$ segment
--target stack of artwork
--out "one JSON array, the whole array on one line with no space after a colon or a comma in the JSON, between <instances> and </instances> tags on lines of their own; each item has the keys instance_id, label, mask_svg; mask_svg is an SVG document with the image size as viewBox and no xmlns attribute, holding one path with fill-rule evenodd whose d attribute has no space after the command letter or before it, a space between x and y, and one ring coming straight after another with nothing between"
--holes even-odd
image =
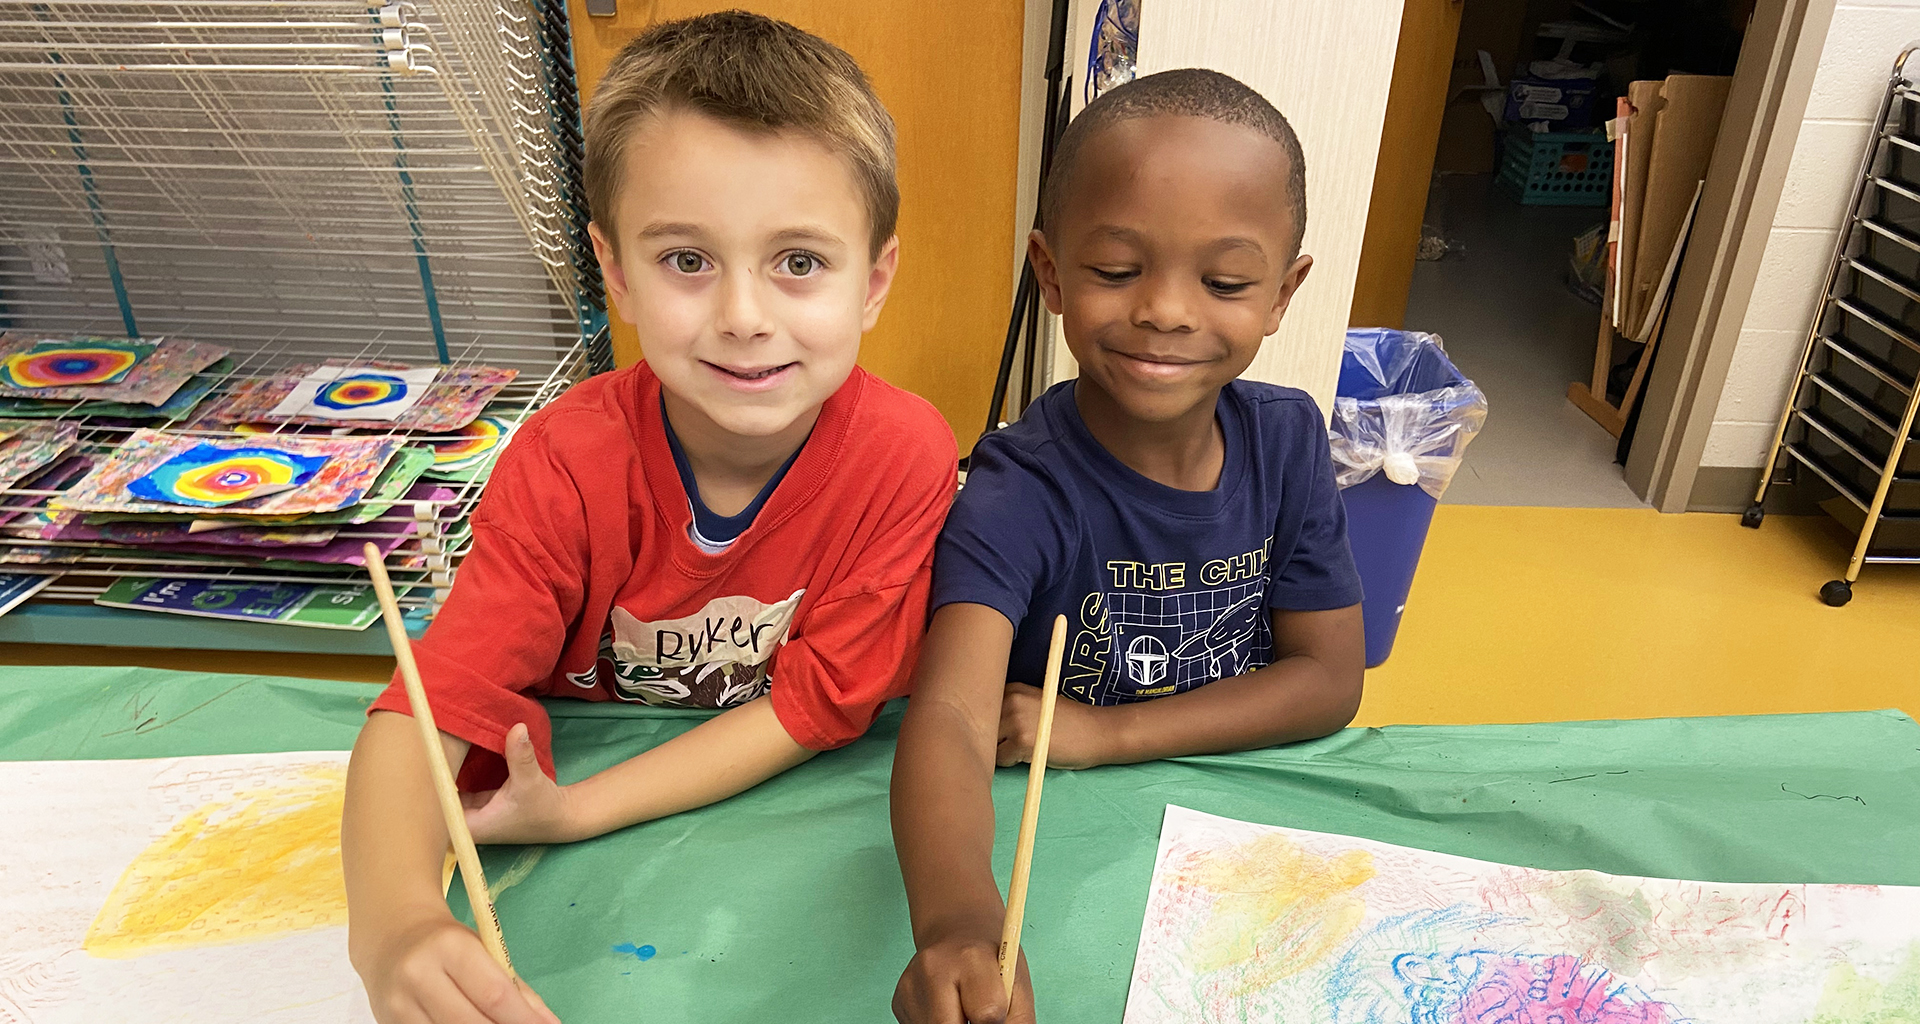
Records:
<instances>
[{"instance_id":1,"label":"stack of artwork","mask_svg":"<svg viewBox=\"0 0 1920 1024\"><path fill-rule=\"evenodd\" d=\"M1125 1024L1219 1024L1266 1021L1311 1024L1882 1024L1920 1020L1920 888L1860 885L1710 883L1514 867L1343 836L1242 822L1168 806L1124 1019Z\"/></svg>"},{"instance_id":2,"label":"stack of artwork","mask_svg":"<svg viewBox=\"0 0 1920 1024\"><path fill-rule=\"evenodd\" d=\"M224 347L178 338L139 340L90 337L54 338L18 333L0 333L0 418L62 418L100 416L137 421L178 420L185 417L233 366Z\"/></svg>"},{"instance_id":3,"label":"stack of artwork","mask_svg":"<svg viewBox=\"0 0 1920 1024\"><path fill-rule=\"evenodd\" d=\"M346 956L346 909L338 846L347 756L337 751L134 760L0 763L0 815L17 826L0 836L0 906L7 907L0 942L0 1020L33 1024L190 1020L198 1024L371 1022L367 1000Z\"/></svg>"},{"instance_id":4,"label":"stack of artwork","mask_svg":"<svg viewBox=\"0 0 1920 1024\"><path fill-rule=\"evenodd\" d=\"M484 479L518 421L517 408L492 404L517 373L489 367L410 366L386 361L334 361L239 377L225 349L183 339L56 338L0 333L0 564L65 565L120 548L166 555L166 561L316 572L325 583L329 566L360 566L366 542L391 555L411 536L414 503L447 503L457 496L449 486ZM394 568L412 567L420 556L399 555Z\"/></svg>"},{"instance_id":5,"label":"stack of artwork","mask_svg":"<svg viewBox=\"0 0 1920 1024\"><path fill-rule=\"evenodd\" d=\"M106 455L69 458L33 478L46 493L26 497L0 516L0 535L24 542L0 548L0 563L57 564L75 561L88 551L124 547L184 560L270 569L316 570L365 564L364 545L372 542L383 555L397 551L412 532L411 505L416 502L444 503L454 498L453 490L422 478L434 462L434 450L397 436L258 435L214 438L139 427ZM37 426L0 444L0 459L12 441L31 443L44 432L71 442L72 424ZM410 568L418 557L406 555L392 564Z\"/></svg>"},{"instance_id":6,"label":"stack of artwork","mask_svg":"<svg viewBox=\"0 0 1920 1024\"><path fill-rule=\"evenodd\" d=\"M242 424L276 424L331 426L343 423L378 424L416 433L452 433L478 419L489 402L516 377L516 371L484 367L452 368L415 368L384 361L296 366L276 375L243 382L211 405L198 420L209 427Z\"/></svg>"}]
</instances>

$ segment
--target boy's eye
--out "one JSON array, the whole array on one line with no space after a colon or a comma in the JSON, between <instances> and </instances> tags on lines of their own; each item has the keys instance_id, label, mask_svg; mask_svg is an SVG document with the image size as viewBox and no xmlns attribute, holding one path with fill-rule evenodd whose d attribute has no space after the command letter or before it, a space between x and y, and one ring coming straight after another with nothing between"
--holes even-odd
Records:
<instances>
[{"instance_id":1,"label":"boy's eye","mask_svg":"<svg viewBox=\"0 0 1920 1024\"><path fill-rule=\"evenodd\" d=\"M1217 294L1224 295L1233 295L1241 293L1252 286L1252 282L1233 282L1210 279L1205 282L1208 288Z\"/></svg>"},{"instance_id":2,"label":"boy's eye","mask_svg":"<svg viewBox=\"0 0 1920 1024\"><path fill-rule=\"evenodd\" d=\"M781 261L780 265L782 270L795 277L806 277L822 267L822 262L818 257L810 253L797 251L787 254Z\"/></svg>"},{"instance_id":3,"label":"boy's eye","mask_svg":"<svg viewBox=\"0 0 1920 1024\"><path fill-rule=\"evenodd\" d=\"M1138 275L1138 271L1133 269L1108 269L1094 266L1089 268L1100 280L1112 283L1116 283L1130 280Z\"/></svg>"},{"instance_id":4,"label":"boy's eye","mask_svg":"<svg viewBox=\"0 0 1920 1024\"><path fill-rule=\"evenodd\" d=\"M682 273L691 274L698 273L707 267L707 260L700 254L691 250L677 250L667 255L666 260L672 268Z\"/></svg>"}]
</instances>

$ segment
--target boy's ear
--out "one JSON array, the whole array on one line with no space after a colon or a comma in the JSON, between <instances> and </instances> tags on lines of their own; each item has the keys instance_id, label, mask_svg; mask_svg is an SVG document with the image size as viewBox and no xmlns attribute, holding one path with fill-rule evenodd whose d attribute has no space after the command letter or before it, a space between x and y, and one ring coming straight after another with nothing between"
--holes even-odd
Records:
<instances>
[{"instance_id":1,"label":"boy's ear","mask_svg":"<svg viewBox=\"0 0 1920 1024\"><path fill-rule=\"evenodd\" d=\"M1036 228L1029 235L1028 255L1046 308L1051 314L1060 315L1063 309L1058 270L1044 234Z\"/></svg>"},{"instance_id":2,"label":"boy's ear","mask_svg":"<svg viewBox=\"0 0 1920 1024\"><path fill-rule=\"evenodd\" d=\"M862 332L871 330L876 324L890 290L890 286L897 272L899 252L899 240L897 235L888 239L873 262L869 276L867 294L863 311Z\"/></svg>"},{"instance_id":3,"label":"boy's ear","mask_svg":"<svg viewBox=\"0 0 1920 1024\"><path fill-rule=\"evenodd\" d=\"M588 229L596 258L601 268L603 281L608 296L622 320L630 324L634 322L625 308L629 294L629 288L614 245L597 222L589 222Z\"/></svg>"},{"instance_id":4,"label":"boy's ear","mask_svg":"<svg viewBox=\"0 0 1920 1024\"><path fill-rule=\"evenodd\" d=\"M1270 312L1262 336L1270 336L1278 329L1283 316L1290 304L1292 298L1311 270L1313 263L1311 255L1301 254L1292 262L1284 273L1274 306Z\"/></svg>"}]
</instances>

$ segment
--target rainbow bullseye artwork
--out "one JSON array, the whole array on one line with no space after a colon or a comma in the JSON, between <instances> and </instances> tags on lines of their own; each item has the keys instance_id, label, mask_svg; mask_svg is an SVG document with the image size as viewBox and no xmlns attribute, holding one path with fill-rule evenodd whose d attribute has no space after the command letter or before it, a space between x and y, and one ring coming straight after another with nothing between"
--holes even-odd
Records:
<instances>
[{"instance_id":1,"label":"rainbow bullseye artwork","mask_svg":"<svg viewBox=\"0 0 1920 1024\"><path fill-rule=\"evenodd\" d=\"M313 400L314 405L333 410L347 410L376 405L396 403L408 396L410 389L408 382L391 374L369 373L336 380L319 388Z\"/></svg>"},{"instance_id":2,"label":"rainbow bullseye artwork","mask_svg":"<svg viewBox=\"0 0 1920 1024\"><path fill-rule=\"evenodd\" d=\"M329 420L390 422L419 403L440 372L438 367L408 368L356 366L323 366L303 376L291 391L268 414L269 418L307 417Z\"/></svg>"},{"instance_id":3,"label":"rainbow bullseye artwork","mask_svg":"<svg viewBox=\"0 0 1920 1024\"><path fill-rule=\"evenodd\" d=\"M455 432L458 439L432 442L435 470L444 471L467 469L479 464L506 440L513 427L509 421L496 417L482 417Z\"/></svg>"},{"instance_id":4,"label":"rainbow bullseye artwork","mask_svg":"<svg viewBox=\"0 0 1920 1024\"><path fill-rule=\"evenodd\" d=\"M299 487L309 481L330 459L326 456L303 455L268 447L243 447L225 448L203 443L174 456L127 485L128 493L150 501L206 507L218 507Z\"/></svg>"},{"instance_id":5,"label":"rainbow bullseye artwork","mask_svg":"<svg viewBox=\"0 0 1920 1024\"><path fill-rule=\"evenodd\" d=\"M137 365L154 351L155 345L145 343L96 340L74 341L46 340L10 355L0 365L0 385L27 390L113 384L120 381Z\"/></svg>"}]
</instances>

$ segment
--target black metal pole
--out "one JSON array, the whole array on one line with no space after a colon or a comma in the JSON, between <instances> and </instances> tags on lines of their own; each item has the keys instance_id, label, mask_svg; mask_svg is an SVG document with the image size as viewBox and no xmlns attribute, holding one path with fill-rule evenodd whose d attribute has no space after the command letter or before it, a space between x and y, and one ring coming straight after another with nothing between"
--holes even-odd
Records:
<instances>
[{"instance_id":1,"label":"black metal pole","mask_svg":"<svg viewBox=\"0 0 1920 1024\"><path fill-rule=\"evenodd\" d=\"M1044 302L1038 291L1036 275L1035 289L1027 308L1024 326L1024 341L1021 385L1019 391L1019 401L1023 410L1033 399L1033 384L1037 362L1037 354L1043 320Z\"/></svg>"},{"instance_id":2,"label":"black metal pole","mask_svg":"<svg viewBox=\"0 0 1920 1024\"><path fill-rule=\"evenodd\" d=\"M1023 403L1031 398L1031 383L1039 323L1037 285L1030 260L1024 260L1003 344L1003 349L983 436L997 430L1002 418L1015 356L1024 334L1027 340L1025 376L1021 391ZM1050 168L1059 132L1063 126L1065 109L1063 84L1072 82L1064 73L1067 0L1054 0L1049 31L1049 44L1044 76L1048 88L1043 125L1039 180L1043 183ZM1038 230L1041 215L1036 207L1033 227Z\"/></svg>"},{"instance_id":3,"label":"black metal pole","mask_svg":"<svg viewBox=\"0 0 1920 1024\"><path fill-rule=\"evenodd\" d=\"M1014 304L1014 315L1009 322L1001 359L983 436L998 429L1009 384L1011 369L1023 322L1025 310L1031 299L1036 282L1030 264L1024 264Z\"/></svg>"}]
</instances>

